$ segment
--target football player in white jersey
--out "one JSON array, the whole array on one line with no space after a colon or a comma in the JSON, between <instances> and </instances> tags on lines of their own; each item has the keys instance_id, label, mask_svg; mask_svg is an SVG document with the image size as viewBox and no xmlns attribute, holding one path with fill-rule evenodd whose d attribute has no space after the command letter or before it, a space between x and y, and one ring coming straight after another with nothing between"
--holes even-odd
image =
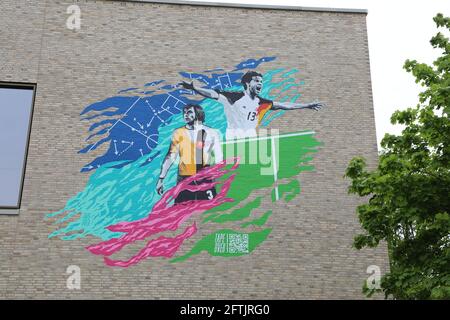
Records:
<instances>
[{"instance_id":1,"label":"football player in white jersey","mask_svg":"<svg viewBox=\"0 0 450 320\"><path fill-rule=\"evenodd\" d=\"M183 81L180 85L186 89L193 90L205 97L217 100L223 104L227 122L226 139L237 139L249 137L253 137L257 135L256 129L267 111L281 109L285 110L306 109L318 110L324 106L322 102L304 103L280 102L265 99L259 96L263 86L263 75L255 71L249 71L242 77L241 82L245 91L237 92L231 92L215 90L200 87L192 82Z\"/></svg>"}]
</instances>

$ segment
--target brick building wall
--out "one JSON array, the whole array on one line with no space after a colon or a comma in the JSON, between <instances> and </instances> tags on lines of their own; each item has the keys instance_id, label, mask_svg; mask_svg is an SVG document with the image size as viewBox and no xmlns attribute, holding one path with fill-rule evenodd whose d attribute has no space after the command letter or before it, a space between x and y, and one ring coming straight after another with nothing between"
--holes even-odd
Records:
<instances>
[{"instance_id":1,"label":"brick building wall","mask_svg":"<svg viewBox=\"0 0 450 320\"><path fill-rule=\"evenodd\" d=\"M343 180L344 169L352 157L363 154L372 168L377 162L377 153L365 13L353 12L262 9L118 1L2 0L0 6L0 81L37 83L37 89L21 207L18 215L0 215L0 298L95 298L195 299L223 298L227 299L362 298L361 289L368 265L378 265L384 273L388 268L386 248L356 250L351 247L353 237L361 230L354 210L361 200L347 194L348 181ZM317 139L323 143L313 161L315 171L300 174L302 193L290 203L264 201L264 208L274 210L269 225L274 229L265 243L249 255L227 259L200 254L183 263L169 264L162 259L147 260L128 269L106 267L100 257L91 254L83 248L93 242L92 237L70 242L47 237L56 227L45 215L63 208L67 200L83 189L90 175L78 171L93 155L77 154L84 141L88 124L78 119L84 106L108 97L121 88L140 86L150 80L163 78L174 83L180 70L195 72L221 66L233 66L248 57L277 56L276 67L299 68L304 83L302 101L319 99L327 104L324 110L279 118L275 126L282 132L309 129L317 131ZM81 9L81 29L77 31L66 29L67 7L76 3ZM71 264L81 268L81 290L68 290L66 269ZM257 70L264 72L268 67L263 65Z\"/></svg>"}]
</instances>

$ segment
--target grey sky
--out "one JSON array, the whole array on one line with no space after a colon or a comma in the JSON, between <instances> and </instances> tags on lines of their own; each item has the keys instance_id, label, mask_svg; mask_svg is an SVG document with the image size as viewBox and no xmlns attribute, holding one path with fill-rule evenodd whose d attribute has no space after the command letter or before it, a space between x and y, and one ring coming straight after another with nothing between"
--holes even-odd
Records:
<instances>
[{"instance_id":1,"label":"grey sky","mask_svg":"<svg viewBox=\"0 0 450 320\"><path fill-rule=\"evenodd\" d=\"M418 102L417 95L420 91L420 87L416 85L412 76L402 69L405 59L415 59L421 62L430 63L441 53L433 49L429 43L430 38L438 31L432 19L438 12L450 16L450 0L314 0L217 0L217 2L300 6L368 9L369 13L367 18L372 81L378 144L386 132L395 133L400 133L401 128L390 125L390 116L395 110L415 106ZM196 0L203 2L215 2L211 0Z\"/></svg>"},{"instance_id":2,"label":"grey sky","mask_svg":"<svg viewBox=\"0 0 450 320\"><path fill-rule=\"evenodd\" d=\"M22 170L24 159L24 154L28 132L29 119L34 91L30 90L5 88L0 88L0 207L17 206L19 197L22 179Z\"/></svg>"}]
</instances>

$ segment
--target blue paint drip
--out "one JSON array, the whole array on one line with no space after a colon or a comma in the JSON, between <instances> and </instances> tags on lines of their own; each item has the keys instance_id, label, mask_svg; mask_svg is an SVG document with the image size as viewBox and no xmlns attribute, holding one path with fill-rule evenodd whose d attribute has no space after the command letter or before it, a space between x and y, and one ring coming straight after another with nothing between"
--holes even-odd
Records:
<instances>
[{"instance_id":1,"label":"blue paint drip","mask_svg":"<svg viewBox=\"0 0 450 320\"><path fill-rule=\"evenodd\" d=\"M134 88L129 88L118 91L118 94L127 92L134 91L138 89L140 88L138 88L132 87Z\"/></svg>"},{"instance_id":2,"label":"blue paint drip","mask_svg":"<svg viewBox=\"0 0 450 320\"><path fill-rule=\"evenodd\" d=\"M262 58L257 60L255 59L249 59L240 63L234 67L236 68L236 69L232 71L236 71L246 69L253 69L258 67L261 63L268 62L272 61L276 59L276 57L264 57Z\"/></svg>"}]
</instances>

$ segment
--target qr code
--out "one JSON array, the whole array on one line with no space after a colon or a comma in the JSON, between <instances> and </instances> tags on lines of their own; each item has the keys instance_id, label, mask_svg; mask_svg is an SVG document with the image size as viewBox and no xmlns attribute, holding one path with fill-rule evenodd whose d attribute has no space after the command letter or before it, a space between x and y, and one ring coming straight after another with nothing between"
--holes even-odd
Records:
<instances>
[{"instance_id":1,"label":"qr code","mask_svg":"<svg viewBox=\"0 0 450 320\"><path fill-rule=\"evenodd\" d=\"M249 251L249 238L248 234L229 234L228 237L228 253L248 253Z\"/></svg>"},{"instance_id":2,"label":"qr code","mask_svg":"<svg viewBox=\"0 0 450 320\"><path fill-rule=\"evenodd\" d=\"M226 241L227 237L226 239L227 234L221 233L217 234L216 233L215 242L215 252L218 253L225 253L226 251L227 244Z\"/></svg>"}]
</instances>

